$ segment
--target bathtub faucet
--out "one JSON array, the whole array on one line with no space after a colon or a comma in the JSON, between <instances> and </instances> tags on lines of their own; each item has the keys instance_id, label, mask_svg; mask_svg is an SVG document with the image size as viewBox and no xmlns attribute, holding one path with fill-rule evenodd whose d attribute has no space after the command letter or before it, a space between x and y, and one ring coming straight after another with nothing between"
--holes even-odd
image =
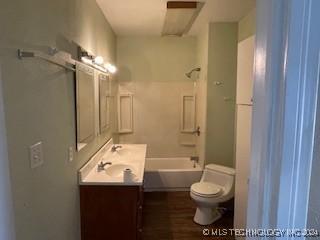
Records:
<instances>
[{"instance_id":1,"label":"bathtub faucet","mask_svg":"<svg viewBox=\"0 0 320 240\"><path fill-rule=\"evenodd\" d=\"M111 149L111 152L116 152L118 148L122 148L122 146L118 145L119 146L113 145Z\"/></svg>"},{"instance_id":2,"label":"bathtub faucet","mask_svg":"<svg viewBox=\"0 0 320 240\"><path fill-rule=\"evenodd\" d=\"M196 164L199 163L199 157L197 156L192 156L191 155L190 160L193 161L193 167L196 168Z\"/></svg>"}]
</instances>

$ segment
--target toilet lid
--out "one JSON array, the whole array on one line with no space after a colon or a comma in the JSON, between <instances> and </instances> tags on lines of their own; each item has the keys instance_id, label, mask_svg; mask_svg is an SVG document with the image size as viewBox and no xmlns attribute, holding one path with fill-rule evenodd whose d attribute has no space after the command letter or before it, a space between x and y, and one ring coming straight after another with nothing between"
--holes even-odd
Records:
<instances>
[{"instance_id":1,"label":"toilet lid","mask_svg":"<svg viewBox=\"0 0 320 240\"><path fill-rule=\"evenodd\" d=\"M206 182L197 182L199 183L194 183L191 187L191 191L196 194L202 196L207 197L220 195L221 191L222 191L221 187L212 183Z\"/></svg>"}]
</instances>

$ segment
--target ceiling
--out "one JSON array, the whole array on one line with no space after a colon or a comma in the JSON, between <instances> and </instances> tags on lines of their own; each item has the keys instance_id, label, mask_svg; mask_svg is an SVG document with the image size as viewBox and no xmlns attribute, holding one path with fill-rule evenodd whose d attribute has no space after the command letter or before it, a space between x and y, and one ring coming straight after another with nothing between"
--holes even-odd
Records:
<instances>
[{"instance_id":1,"label":"ceiling","mask_svg":"<svg viewBox=\"0 0 320 240\"><path fill-rule=\"evenodd\" d=\"M130 36L149 35L160 36L161 34L166 12L166 4L167 0L96 0L115 32L119 36ZM198 0L202 2L206 2L204 6L189 32L189 35L195 35L198 33L202 26L209 22L227 22L238 21L248 13L248 12L255 7L255 0Z\"/></svg>"}]
</instances>

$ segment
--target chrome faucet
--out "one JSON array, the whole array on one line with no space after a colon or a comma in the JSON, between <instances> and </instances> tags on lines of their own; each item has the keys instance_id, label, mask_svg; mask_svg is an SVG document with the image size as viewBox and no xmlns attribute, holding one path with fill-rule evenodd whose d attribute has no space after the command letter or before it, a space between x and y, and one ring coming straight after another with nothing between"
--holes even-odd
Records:
<instances>
[{"instance_id":1,"label":"chrome faucet","mask_svg":"<svg viewBox=\"0 0 320 240\"><path fill-rule=\"evenodd\" d=\"M197 156L192 156L191 155L190 160L193 161L193 168L196 168L196 164L199 163L199 157Z\"/></svg>"},{"instance_id":2,"label":"chrome faucet","mask_svg":"<svg viewBox=\"0 0 320 240\"><path fill-rule=\"evenodd\" d=\"M112 163L111 162L107 162L103 163L102 161L98 164L97 171L100 172L104 170L106 169L104 167L107 165L112 165Z\"/></svg>"},{"instance_id":3,"label":"chrome faucet","mask_svg":"<svg viewBox=\"0 0 320 240\"><path fill-rule=\"evenodd\" d=\"M111 152L116 152L118 148L122 148L122 146L121 145L115 146L117 145L113 145L111 149Z\"/></svg>"}]
</instances>

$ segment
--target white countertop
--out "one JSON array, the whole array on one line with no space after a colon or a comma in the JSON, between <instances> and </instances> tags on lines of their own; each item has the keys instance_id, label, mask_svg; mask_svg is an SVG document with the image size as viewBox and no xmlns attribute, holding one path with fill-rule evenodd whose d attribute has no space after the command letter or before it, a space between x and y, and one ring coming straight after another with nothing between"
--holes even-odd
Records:
<instances>
[{"instance_id":1,"label":"white countertop","mask_svg":"<svg viewBox=\"0 0 320 240\"><path fill-rule=\"evenodd\" d=\"M147 144L114 144L117 146L122 146L114 152L110 151L113 144L112 140L111 140L103 146L88 162L88 163L81 168L79 172L79 185L121 185L126 186L139 185L143 185L144 172L145 164L146 152ZM128 168L132 170L132 180L124 181L123 170L128 169ZM104 170L98 172L98 165L101 161L104 163L109 161L112 165L106 165Z\"/></svg>"}]
</instances>

